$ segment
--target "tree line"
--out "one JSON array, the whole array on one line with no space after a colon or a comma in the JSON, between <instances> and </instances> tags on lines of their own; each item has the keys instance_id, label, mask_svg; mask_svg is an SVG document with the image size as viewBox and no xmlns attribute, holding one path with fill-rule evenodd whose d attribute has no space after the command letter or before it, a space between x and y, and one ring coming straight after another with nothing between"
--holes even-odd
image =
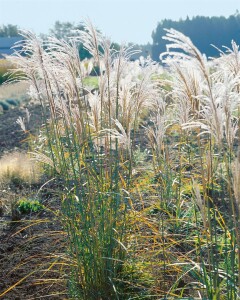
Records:
<instances>
[{"instance_id":1,"label":"tree line","mask_svg":"<svg viewBox=\"0 0 240 300\"><path fill-rule=\"evenodd\" d=\"M165 19L158 23L157 27L152 33L153 44L152 45L152 59L158 61L159 59L159 54L166 51L166 47L167 41L161 38L167 33L164 29L168 29L173 28L183 33L190 38L200 51L208 57L214 57L218 55L218 51L212 45L221 48L224 46L231 47L231 41L234 40L238 44L240 44L240 15L238 11L235 14L228 17L227 18L222 16L218 17L212 17L196 16L191 19L188 17L184 20L174 21L169 19Z\"/></svg>"},{"instance_id":2,"label":"tree line","mask_svg":"<svg viewBox=\"0 0 240 300\"><path fill-rule=\"evenodd\" d=\"M230 47L232 39L238 44L240 44L240 15L238 11L236 13L227 17L219 16L221 17L212 17L198 16L191 18L187 17L185 20L181 19L177 21L174 21L170 19L165 19L158 23L157 28L152 33L152 44L142 45L135 45L136 49L140 49L142 51L141 55L145 56L150 55L154 61L159 61L160 53L165 52L167 42L162 37L166 34L165 29L173 28L183 33L190 38L200 51L208 57L214 57L220 54L212 45L220 48L224 46ZM49 31L51 35L61 39L66 39L73 35L74 30L85 30L81 23L77 24L69 22L63 22L57 21L52 29ZM0 37L10 37L19 35L18 26L9 24L0 26ZM90 53L84 48L82 44L79 44L79 50L80 58L82 59L91 57ZM120 46L116 43L112 43L112 45L115 49L119 49ZM42 35L43 39L47 36ZM139 55L133 58L138 58Z\"/></svg>"}]
</instances>

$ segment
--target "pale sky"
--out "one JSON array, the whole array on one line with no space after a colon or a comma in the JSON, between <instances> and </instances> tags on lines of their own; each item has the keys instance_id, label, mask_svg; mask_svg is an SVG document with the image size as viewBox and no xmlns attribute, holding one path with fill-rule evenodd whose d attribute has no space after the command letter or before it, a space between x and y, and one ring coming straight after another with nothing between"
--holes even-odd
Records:
<instances>
[{"instance_id":1,"label":"pale sky","mask_svg":"<svg viewBox=\"0 0 240 300\"><path fill-rule=\"evenodd\" d=\"M32 30L36 33L47 33L57 20L66 22L66 21L78 23L83 19L90 18L93 24L114 41L119 43L124 42L131 42L141 44L152 42L151 35L152 31L157 27L158 22L165 18L175 20L184 19L188 16L190 17L198 15L209 16L228 16L235 13L237 9L240 11L240 0L0 0L0 25L7 24L19 25L19 28Z\"/></svg>"}]
</instances>

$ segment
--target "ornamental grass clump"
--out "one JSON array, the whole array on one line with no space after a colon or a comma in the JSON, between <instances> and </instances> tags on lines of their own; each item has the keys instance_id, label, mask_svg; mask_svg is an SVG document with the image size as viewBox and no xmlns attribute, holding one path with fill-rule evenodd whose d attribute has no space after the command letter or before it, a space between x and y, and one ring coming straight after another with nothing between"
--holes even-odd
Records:
<instances>
[{"instance_id":1,"label":"ornamental grass clump","mask_svg":"<svg viewBox=\"0 0 240 300\"><path fill-rule=\"evenodd\" d=\"M31 158L28 154L21 152L16 151L11 153L7 153L2 156L0 160L0 183L6 187L9 184L26 184L31 185L39 182L41 177L42 172L40 167Z\"/></svg>"},{"instance_id":2,"label":"ornamental grass clump","mask_svg":"<svg viewBox=\"0 0 240 300\"><path fill-rule=\"evenodd\" d=\"M112 43L95 30L91 23L86 23L83 30L75 33L68 43L54 38L43 41L28 32L23 33L25 39L22 50L26 56L16 55L13 59L17 74L31 85L30 92L32 99L40 102L44 123L31 154L46 166L46 170L62 183L62 194L61 219L67 234L67 251L69 258L67 291L72 299L168 299L190 297L205 299L237 299L239 295L239 171L238 143L239 139L239 95L238 70L239 52L235 44L217 59L207 60L187 37L172 29L167 31L166 37L169 41L168 51L160 56L168 68L163 75L162 67L148 59L130 60L133 48L122 46L118 52L112 47ZM93 57L89 61L80 61L77 45L80 41ZM90 86L89 77L93 69L98 70L98 76L94 81L94 88Z\"/></svg>"},{"instance_id":3,"label":"ornamental grass clump","mask_svg":"<svg viewBox=\"0 0 240 300\"><path fill-rule=\"evenodd\" d=\"M204 232L198 231L198 244L196 250L199 256L199 275L202 279L206 291L202 293L209 299L219 299L220 295L225 295L226 299L235 299L239 296L240 280L240 260L239 247L239 209L238 190L235 185L238 180L237 168L238 164L239 120L239 60L240 56L237 45L232 41L232 49L227 48L226 53L220 50L220 58L208 61L193 44L190 39L175 30L167 30L166 39L171 42L168 46L168 51L160 56L169 67L172 77L172 86L173 108L178 116L184 106L189 108L177 118L177 123L180 127L179 162L180 173L178 181L182 184L187 180L185 176L186 172L184 165L188 165L188 175L193 185L193 201L195 198L195 208L196 224L201 217L203 224ZM180 48L185 53L173 51ZM188 148L187 153L182 152L183 148ZM180 194L185 192L180 186ZM221 168L225 165L225 171Z\"/></svg>"},{"instance_id":4,"label":"ornamental grass clump","mask_svg":"<svg viewBox=\"0 0 240 300\"><path fill-rule=\"evenodd\" d=\"M69 43L52 38L45 42L41 41L29 32L24 32L25 41L22 50L27 55L14 57L19 68L15 71L21 73L22 79L29 81L31 85L30 91L32 97L40 102L45 126L40 135L41 143L33 153L36 159L48 165L55 170L55 175L63 181L62 200L62 215L63 223L68 235L68 253L72 260L68 286L70 295L75 299L122 299L124 282L121 278L128 252L126 246L126 232L128 227L126 214L129 208L127 188L131 184L134 132L138 129L144 109L150 107L152 99L156 94L154 84L151 79L153 73L157 72L158 66L153 64L150 60L139 63L129 61L130 56L135 52L129 47L122 46L119 52L115 50L110 42L96 31L90 23L85 23L85 31L81 32ZM94 66L99 67L98 89L92 92L87 90L85 83ZM79 41L83 42L85 47L93 56L92 61L80 61L77 45Z\"/></svg>"}]
</instances>

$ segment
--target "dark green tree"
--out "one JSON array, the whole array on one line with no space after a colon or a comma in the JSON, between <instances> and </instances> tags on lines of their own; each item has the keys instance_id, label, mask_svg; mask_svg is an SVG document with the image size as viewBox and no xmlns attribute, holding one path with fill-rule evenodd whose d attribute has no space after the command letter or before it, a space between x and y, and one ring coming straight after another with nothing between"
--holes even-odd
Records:
<instances>
[{"instance_id":1,"label":"dark green tree","mask_svg":"<svg viewBox=\"0 0 240 300\"><path fill-rule=\"evenodd\" d=\"M152 34L153 41L152 50L152 56L154 60L159 60L159 54L166 51L166 47L167 41L162 39L162 38L166 33L164 29L168 29L173 28L181 32L190 37L194 44L198 47L200 51L208 56L213 57L218 55L218 51L211 45L214 45L219 48L223 46L231 47L231 41L234 40L238 44L240 44L240 15L238 11L233 15L232 15L227 18L222 16L220 17L212 17L196 16L191 19L188 17L184 20L174 21L167 19L162 20Z\"/></svg>"}]
</instances>

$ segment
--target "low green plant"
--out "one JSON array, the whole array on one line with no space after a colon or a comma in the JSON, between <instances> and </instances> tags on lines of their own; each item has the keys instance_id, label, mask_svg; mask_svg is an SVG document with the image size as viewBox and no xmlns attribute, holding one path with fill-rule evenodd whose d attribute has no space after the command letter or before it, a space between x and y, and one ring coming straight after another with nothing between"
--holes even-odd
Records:
<instances>
[{"instance_id":1,"label":"low green plant","mask_svg":"<svg viewBox=\"0 0 240 300\"><path fill-rule=\"evenodd\" d=\"M18 211L22 214L26 214L34 212L38 212L44 208L44 206L38 201L40 200L34 200L25 198L21 198L23 199L18 200L16 204L16 207Z\"/></svg>"}]
</instances>

